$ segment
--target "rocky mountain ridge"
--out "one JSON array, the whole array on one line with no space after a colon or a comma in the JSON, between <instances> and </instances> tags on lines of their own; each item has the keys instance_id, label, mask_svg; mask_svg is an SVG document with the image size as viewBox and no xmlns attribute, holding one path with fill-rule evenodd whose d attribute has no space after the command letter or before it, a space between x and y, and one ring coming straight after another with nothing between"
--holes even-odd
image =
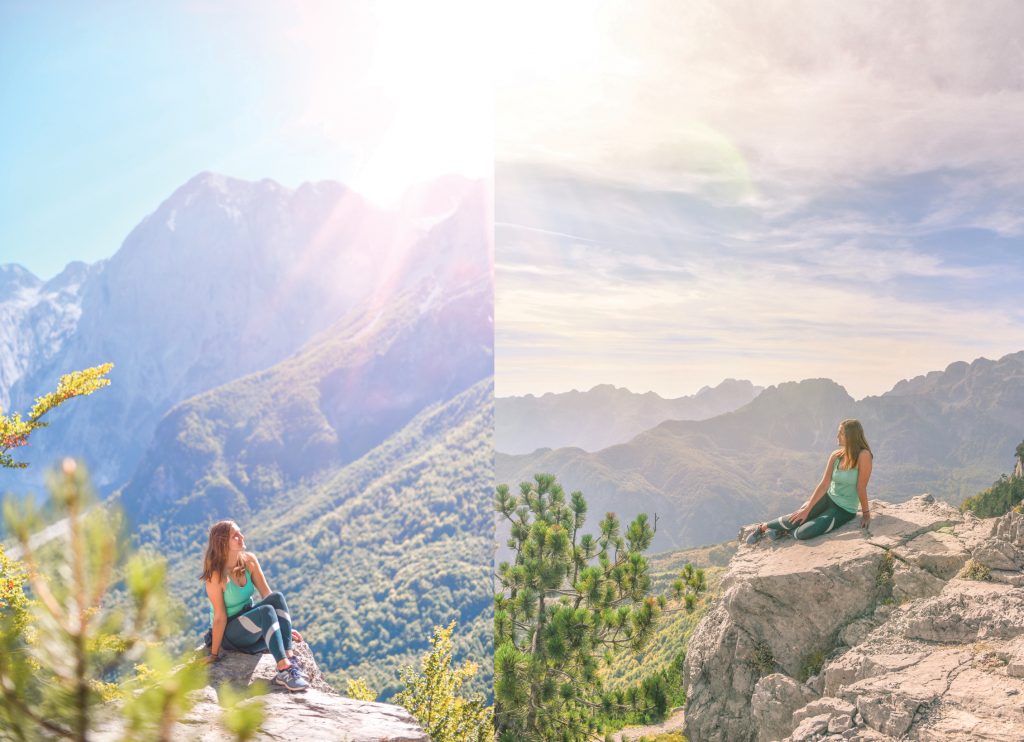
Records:
<instances>
[{"instance_id":1,"label":"rocky mountain ridge","mask_svg":"<svg viewBox=\"0 0 1024 742\"><path fill-rule=\"evenodd\" d=\"M13 409L27 408L35 397L52 388L62 373L108 361L116 363L111 378L119 391L59 411L60 423L21 452L31 468L12 476L9 488L18 494L38 489L45 468L57 457L73 454L91 462L94 479L104 493L130 478L162 416L177 402L281 362L353 309L371 303L386 305L394 296L427 280L443 288L489 274L491 258L483 204L486 189L480 182L450 177L418 187L397 210L380 210L340 183L320 182L289 189L270 180L252 182L201 172L174 192L132 230L116 254L96 267L73 266L45 285L20 268L5 266L0 283L0 338L0 402ZM82 273L77 285L67 274Z\"/></svg>"},{"instance_id":2,"label":"rocky mountain ridge","mask_svg":"<svg viewBox=\"0 0 1024 742\"><path fill-rule=\"evenodd\" d=\"M667 420L702 420L737 409L753 399L764 389L745 380L726 379L714 387L704 387L693 395L676 398L664 398L654 392L638 393L609 384L598 385L587 391L573 390L565 393L503 397L495 399L496 428L495 433L495 448L503 453L524 454L543 448L578 447L588 451L595 451L630 440L634 436Z\"/></svg>"},{"instance_id":3,"label":"rocky mountain ridge","mask_svg":"<svg viewBox=\"0 0 1024 742\"><path fill-rule=\"evenodd\" d=\"M926 491L945 501L958 503L990 485L996 473L1013 467L1013 452L1023 436L1019 420L1024 419L1024 351L993 360L982 358L900 384L888 394L856 401L836 382L822 378L770 386L744 407L703 421L666 421L625 443L590 453L577 448L544 449L525 455L496 454L497 481L516 484L541 471L556 474L565 488L582 490L596 512L614 511L626 522L640 512L658 513L661 525L652 547L659 551L725 541L740 524L794 510L811 492L831 451L835 448L837 422L850 416L861 419L876 460L868 495L882 491L886 499L900 501Z\"/></svg>"},{"instance_id":4,"label":"rocky mountain ridge","mask_svg":"<svg viewBox=\"0 0 1024 742\"><path fill-rule=\"evenodd\" d=\"M1021 740L1024 728L1024 515L1014 513L983 521L922 495L900 505L873 501L874 518L868 531L858 528L858 519L826 537L809 541L741 546L724 579L722 595L702 620L690 642L685 669L688 684L687 733L691 742L854 740Z\"/></svg>"}]
</instances>

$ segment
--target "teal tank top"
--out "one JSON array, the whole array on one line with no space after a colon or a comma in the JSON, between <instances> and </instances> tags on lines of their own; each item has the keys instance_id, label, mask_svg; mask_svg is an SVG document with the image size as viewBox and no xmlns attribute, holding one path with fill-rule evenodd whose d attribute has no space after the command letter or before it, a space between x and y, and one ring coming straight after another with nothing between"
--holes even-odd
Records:
<instances>
[{"instance_id":1,"label":"teal tank top","mask_svg":"<svg viewBox=\"0 0 1024 742\"><path fill-rule=\"evenodd\" d=\"M842 459L841 455L836 458L833 470L828 495L833 502L843 509L851 513L856 513L860 506L857 488L859 473L857 467L847 470L841 469L839 465Z\"/></svg>"},{"instance_id":2,"label":"teal tank top","mask_svg":"<svg viewBox=\"0 0 1024 742\"><path fill-rule=\"evenodd\" d=\"M233 616L242 611L251 600L255 590L249 570L246 570L246 582L244 586L238 586L233 579L229 578L224 591L224 598L227 615L229 617ZM210 611L211 626L212 625L214 614L213 606L211 604Z\"/></svg>"}]
</instances>

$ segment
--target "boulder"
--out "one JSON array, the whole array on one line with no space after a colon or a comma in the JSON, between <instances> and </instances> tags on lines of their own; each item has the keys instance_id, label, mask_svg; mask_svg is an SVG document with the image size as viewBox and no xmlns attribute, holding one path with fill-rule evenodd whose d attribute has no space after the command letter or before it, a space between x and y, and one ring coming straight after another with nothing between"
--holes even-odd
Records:
<instances>
[{"instance_id":1,"label":"boulder","mask_svg":"<svg viewBox=\"0 0 1024 742\"><path fill-rule=\"evenodd\" d=\"M723 591L691 637L685 669L688 688L687 735L691 742L836 739L883 740L1024 740L1024 589L1014 584L1024 582L1024 516L1014 514L983 521L922 496L901 504L875 503L870 533L859 529L857 520L828 536L808 542L785 542L741 547L723 581ZM1005 571L1004 580L970 580L957 577L969 558ZM795 680L820 667L821 672L803 684Z\"/></svg>"},{"instance_id":2,"label":"boulder","mask_svg":"<svg viewBox=\"0 0 1024 742\"><path fill-rule=\"evenodd\" d=\"M754 727L758 733L758 742L765 742L778 739L788 734L793 727L792 713L817 697L816 693L805 685L781 673L774 673L761 678L756 684L751 700L751 707L750 711Z\"/></svg>"}]
</instances>

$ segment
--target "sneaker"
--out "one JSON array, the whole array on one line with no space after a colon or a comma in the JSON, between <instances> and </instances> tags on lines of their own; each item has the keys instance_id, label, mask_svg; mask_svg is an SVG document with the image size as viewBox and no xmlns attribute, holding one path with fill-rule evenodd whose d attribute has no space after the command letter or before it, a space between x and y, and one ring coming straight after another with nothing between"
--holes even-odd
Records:
<instances>
[{"instance_id":1,"label":"sneaker","mask_svg":"<svg viewBox=\"0 0 1024 742\"><path fill-rule=\"evenodd\" d=\"M306 680L309 681L310 678L308 673L300 666L295 655L289 658L291 662L293 667L297 669L298 673Z\"/></svg>"},{"instance_id":2,"label":"sneaker","mask_svg":"<svg viewBox=\"0 0 1024 742\"><path fill-rule=\"evenodd\" d=\"M278 672L273 678L273 682L286 688L289 692L305 691L308 687L308 683L303 677L298 669L297 665L293 663L289 667Z\"/></svg>"},{"instance_id":3,"label":"sneaker","mask_svg":"<svg viewBox=\"0 0 1024 742\"><path fill-rule=\"evenodd\" d=\"M753 545L759 542L763 536L764 532L759 525L754 527L752 531L747 536L745 540L746 544Z\"/></svg>"}]
</instances>

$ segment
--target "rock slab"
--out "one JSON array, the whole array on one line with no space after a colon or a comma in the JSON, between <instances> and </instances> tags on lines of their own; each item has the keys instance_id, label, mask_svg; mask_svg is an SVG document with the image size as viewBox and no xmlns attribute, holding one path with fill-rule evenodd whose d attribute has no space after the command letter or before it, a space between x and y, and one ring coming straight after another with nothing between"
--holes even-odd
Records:
<instances>
[{"instance_id":1,"label":"rock slab","mask_svg":"<svg viewBox=\"0 0 1024 742\"><path fill-rule=\"evenodd\" d=\"M685 730L691 742L762 742L785 739L789 742L829 739L896 740L977 740L1024 741L1024 587L1016 586L1024 581L1024 515L1013 513L983 522L923 495L901 504L874 502L870 532L859 528L857 520L823 539L740 547L723 582L723 593L699 625L690 642L685 669L689 700ZM993 570L992 579L979 581L957 577L970 558Z\"/></svg>"}]
</instances>

